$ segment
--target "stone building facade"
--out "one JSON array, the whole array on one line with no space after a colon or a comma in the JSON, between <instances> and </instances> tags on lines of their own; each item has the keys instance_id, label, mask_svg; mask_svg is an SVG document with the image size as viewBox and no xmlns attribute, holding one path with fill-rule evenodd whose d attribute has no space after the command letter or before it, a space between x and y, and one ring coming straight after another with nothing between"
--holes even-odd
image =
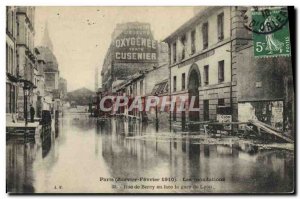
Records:
<instances>
[{"instance_id":1,"label":"stone building facade","mask_svg":"<svg viewBox=\"0 0 300 199\"><path fill-rule=\"evenodd\" d=\"M49 36L47 24L45 30L45 35L42 42L43 47L35 47L34 43L35 31L35 7L27 6L7 6L6 9L6 115L7 123L24 122L26 123L25 116L28 120L29 115L30 105L32 105L35 110L35 117L41 117L42 110L50 110L53 105L53 90L58 90L59 80L59 75L58 64L53 52L53 46Z\"/></svg>"},{"instance_id":2,"label":"stone building facade","mask_svg":"<svg viewBox=\"0 0 300 199\"><path fill-rule=\"evenodd\" d=\"M294 112L294 95L292 59L289 57L255 58L254 55L252 32L245 28L242 13L250 13L250 7L231 6L233 7L207 7L196 12L195 16L184 24L164 40L169 44L170 86L170 91L172 96L180 95L191 96L196 96L196 102L194 106L199 110L195 112L187 111L179 112L173 111L172 116L173 120L181 120L186 119L192 121L214 121L218 120L218 115L230 115L231 121L238 121L243 122L252 119L256 119L272 126L280 130L288 131L289 126L291 130ZM233 130L237 130L237 126L233 126ZM189 100L185 104L189 106Z\"/></svg>"},{"instance_id":3,"label":"stone building facade","mask_svg":"<svg viewBox=\"0 0 300 199\"><path fill-rule=\"evenodd\" d=\"M152 107L146 111L145 107L145 103L149 97L156 96L160 98L164 96L168 96L169 94L168 90L169 86L169 82L168 78L169 70L167 63L163 63L159 66L151 69L147 69L146 71L132 75L133 76L128 76L126 80L119 82L120 83L113 88L118 96L124 96L128 97L129 101L137 97L141 97L142 102L143 110L134 109L133 111L129 112L128 109L131 103L127 103L129 104L123 108L120 108L119 113L126 115L134 116L140 119L144 119L148 121L154 121L158 119L162 122L167 121L169 117L169 113L168 109L160 111L160 104L157 105L157 107Z\"/></svg>"},{"instance_id":4,"label":"stone building facade","mask_svg":"<svg viewBox=\"0 0 300 199\"><path fill-rule=\"evenodd\" d=\"M104 60L103 65L101 72L102 82L102 87L104 90L104 92L113 93L112 87L117 84L121 81L125 80L129 76L157 65L158 61L157 54L157 43L154 39L150 28L150 24L146 23L134 22L128 22L130 23L118 24L112 34L112 41Z\"/></svg>"},{"instance_id":5,"label":"stone building facade","mask_svg":"<svg viewBox=\"0 0 300 199\"><path fill-rule=\"evenodd\" d=\"M35 84L36 88L34 91L34 96L35 98L33 104L34 109L35 107L36 116L39 118L41 118L42 114L42 109L43 111L45 107L44 104L44 99L43 99L45 95L45 77L44 75L45 61L43 57L39 56L41 54L38 54L37 57L37 64L34 77L35 77ZM39 53L40 53L37 49L35 50Z\"/></svg>"},{"instance_id":6,"label":"stone building facade","mask_svg":"<svg viewBox=\"0 0 300 199\"><path fill-rule=\"evenodd\" d=\"M188 99L185 103L185 107L189 107L191 96L195 96L196 100L193 106L199 111L190 111L176 112L176 108L172 114L173 120L208 121L217 119L217 112L221 109L231 115L234 110L232 91L233 90L232 75L232 42L233 38L232 33L233 32L231 24L232 14L232 7L210 7L199 12L191 19L164 40L169 44L170 66L170 78L171 84L170 91L172 96L180 96L184 95ZM176 103L175 107L179 105Z\"/></svg>"},{"instance_id":7,"label":"stone building facade","mask_svg":"<svg viewBox=\"0 0 300 199\"><path fill-rule=\"evenodd\" d=\"M17 13L16 12L17 30L17 54L16 56L19 80L20 84L18 91L18 111L19 119L24 119L25 114L24 110L29 111L29 106L33 99L33 89L35 88L34 81L34 72L36 65L36 61L34 49L34 38L35 32L34 25L35 7L16 7ZM24 103L24 94L26 95L27 103ZM27 107L24 106L27 105Z\"/></svg>"},{"instance_id":8,"label":"stone building facade","mask_svg":"<svg viewBox=\"0 0 300 199\"><path fill-rule=\"evenodd\" d=\"M43 71L37 60L39 53L38 49L34 48L34 37L35 33L34 26L35 7L26 7L8 6L6 16L7 25L6 50L6 70L7 74L6 95L6 102L7 122L16 122L19 120L24 120L26 115L26 109L27 111L27 118L29 114L29 106L32 105L37 110L37 106L40 107L39 111L41 111L41 105L38 105L38 100L43 94L44 85L43 80Z\"/></svg>"},{"instance_id":9,"label":"stone building facade","mask_svg":"<svg viewBox=\"0 0 300 199\"><path fill-rule=\"evenodd\" d=\"M17 30L17 26L16 15L17 11L15 7L9 6L7 6L6 9L6 64L6 111L7 121L11 121L15 120L17 111L18 81L18 72L16 56Z\"/></svg>"}]
</instances>

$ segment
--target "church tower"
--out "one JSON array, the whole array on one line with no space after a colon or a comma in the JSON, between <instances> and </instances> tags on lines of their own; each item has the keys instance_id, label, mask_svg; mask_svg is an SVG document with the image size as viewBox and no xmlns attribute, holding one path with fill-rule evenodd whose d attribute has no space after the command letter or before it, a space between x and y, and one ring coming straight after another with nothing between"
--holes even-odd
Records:
<instances>
[{"instance_id":1,"label":"church tower","mask_svg":"<svg viewBox=\"0 0 300 199\"><path fill-rule=\"evenodd\" d=\"M53 53L53 45L49 35L48 26L48 22L46 22L45 26L44 35L42 39L42 46L48 47Z\"/></svg>"}]
</instances>

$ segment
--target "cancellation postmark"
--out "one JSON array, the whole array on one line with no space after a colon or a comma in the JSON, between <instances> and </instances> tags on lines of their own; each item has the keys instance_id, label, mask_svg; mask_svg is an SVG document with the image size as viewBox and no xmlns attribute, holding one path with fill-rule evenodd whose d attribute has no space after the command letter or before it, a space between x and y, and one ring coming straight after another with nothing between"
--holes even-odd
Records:
<instances>
[{"instance_id":1,"label":"cancellation postmark","mask_svg":"<svg viewBox=\"0 0 300 199\"><path fill-rule=\"evenodd\" d=\"M289 33L288 12L286 8L264 8L259 9L255 6L250 12L251 17L247 16L245 12L244 17L244 26L250 31L252 31L253 42L254 48L254 56L260 58L272 57L285 56L291 56L290 34Z\"/></svg>"}]
</instances>

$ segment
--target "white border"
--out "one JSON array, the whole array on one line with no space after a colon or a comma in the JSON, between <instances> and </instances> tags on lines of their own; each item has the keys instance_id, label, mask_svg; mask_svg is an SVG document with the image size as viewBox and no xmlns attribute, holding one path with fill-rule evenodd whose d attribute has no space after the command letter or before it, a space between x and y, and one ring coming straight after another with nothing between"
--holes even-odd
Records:
<instances>
[{"instance_id":1,"label":"white border","mask_svg":"<svg viewBox=\"0 0 300 199\"><path fill-rule=\"evenodd\" d=\"M0 134L0 183L0 198L16 198L14 197L23 198L23 197L30 198L47 198L53 196L8 196L5 189L6 185L5 161L6 163L5 154L6 143L5 136L5 102L5 77L6 79L5 70L5 50L4 46L5 40L5 5L24 5L47 6L91 6L95 5L102 6L172 6L196 6L203 5L201 6L210 5L251 5L268 5L293 5L297 8L299 8L300 1L284 0L286 1L274 0L266 0L262 1L256 0L248 1L250 0L241 0L237 1L229 0L224 0L220 1L214 0L209 1L177 0L168 1L166 0L153 1L149 0L145 1L137 0L111 0L107 1L85 0L74 0L70 1L54 0L47 0L43 1L39 0L2 0L0 3L1 16L0 17L0 30L1 34L0 41L0 57L1 67L0 68L1 72L0 79L2 87L0 94L0 101L2 102L2 106L0 106L0 124L2 130ZM161 197L170 197L174 198L183 197L190 197L188 196L158 196ZM114 197L119 197L117 196L96 196L99 197L109 198ZM299 45L299 34L297 34L298 39L296 40L297 42L296 49ZM92 196L77 196L77 198L88 198ZM299 13L296 13L296 22L299 21L298 16ZM300 58L299 51L298 49L296 57ZM299 86L297 80L297 94L299 91ZM66 196L55 196L57 198L65 198ZM287 196L275 196L277 198L284 198ZM297 124L299 124L300 120L297 116ZM297 24L297 33L299 33L298 22ZM299 135L297 135L297 144L299 141ZM213 196L209 198L215 198L220 196ZM299 70L297 70L297 76L299 76ZM273 198L274 196L266 196L269 198ZM299 110L299 106L297 107L297 114ZM250 195L244 197L254 197ZM297 151L297 160L299 156ZM144 196L135 196L138 197L146 197ZM295 189L299 191L298 187ZM72 196L68 196L66 197L74 197ZM205 197L204 195L199 197Z\"/></svg>"}]
</instances>

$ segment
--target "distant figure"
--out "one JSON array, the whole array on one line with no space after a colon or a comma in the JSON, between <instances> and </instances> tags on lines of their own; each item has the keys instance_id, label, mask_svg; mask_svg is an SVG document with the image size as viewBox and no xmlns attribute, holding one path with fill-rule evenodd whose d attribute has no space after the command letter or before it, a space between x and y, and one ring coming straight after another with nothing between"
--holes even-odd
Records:
<instances>
[{"instance_id":1,"label":"distant figure","mask_svg":"<svg viewBox=\"0 0 300 199\"><path fill-rule=\"evenodd\" d=\"M31 122L34 122L35 109L34 108L31 104L30 107L30 114Z\"/></svg>"}]
</instances>

